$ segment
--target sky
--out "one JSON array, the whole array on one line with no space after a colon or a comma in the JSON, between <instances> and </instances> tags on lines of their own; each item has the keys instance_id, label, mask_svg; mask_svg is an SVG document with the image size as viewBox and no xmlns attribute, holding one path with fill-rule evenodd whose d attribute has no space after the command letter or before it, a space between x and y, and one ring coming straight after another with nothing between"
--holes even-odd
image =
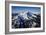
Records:
<instances>
[{"instance_id":1,"label":"sky","mask_svg":"<svg viewBox=\"0 0 46 35\"><path fill-rule=\"evenodd\" d=\"M20 12L29 11L33 13L40 13L41 9L40 7L30 7L18 6L12 6L12 13Z\"/></svg>"}]
</instances>

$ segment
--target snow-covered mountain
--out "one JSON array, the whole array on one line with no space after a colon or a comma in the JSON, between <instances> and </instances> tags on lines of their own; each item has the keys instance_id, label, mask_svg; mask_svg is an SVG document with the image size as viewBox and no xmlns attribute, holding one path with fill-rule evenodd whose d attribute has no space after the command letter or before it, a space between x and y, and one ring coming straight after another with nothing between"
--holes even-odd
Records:
<instances>
[{"instance_id":1,"label":"snow-covered mountain","mask_svg":"<svg viewBox=\"0 0 46 35\"><path fill-rule=\"evenodd\" d=\"M19 12L12 15L16 16L15 19L17 17L18 19L17 15L18 16L24 19L28 19L28 16L32 16L30 15L32 14L27 11L23 12Z\"/></svg>"},{"instance_id":2,"label":"snow-covered mountain","mask_svg":"<svg viewBox=\"0 0 46 35\"><path fill-rule=\"evenodd\" d=\"M29 11L23 11L25 12L20 12L12 14L12 23L15 29L16 28L24 28L35 27L40 27L40 19L39 15L40 17L39 13L37 13L35 14ZM37 16L38 16L38 17L37 18ZM26 19L26 20L25 21L25 19ZM17 25L16 26L16 24L17 24Z\"/></svg>"},{"instance_id":3,"label":"snow-covered mountain","mask_svg":"<svg viewBox=\"0 0 46 35\"><path fill-rule=\"evenodd\" d=\"M20 12L13 14L15 17L16 18L18 18L18 16L21 18L26 19L30 19L28 18L33 19L32 17L36 17L37 14L39 14L38 12L35 16L34 13L27 11L23 11L25 12Z\"/></svg>"}]
</instances>

